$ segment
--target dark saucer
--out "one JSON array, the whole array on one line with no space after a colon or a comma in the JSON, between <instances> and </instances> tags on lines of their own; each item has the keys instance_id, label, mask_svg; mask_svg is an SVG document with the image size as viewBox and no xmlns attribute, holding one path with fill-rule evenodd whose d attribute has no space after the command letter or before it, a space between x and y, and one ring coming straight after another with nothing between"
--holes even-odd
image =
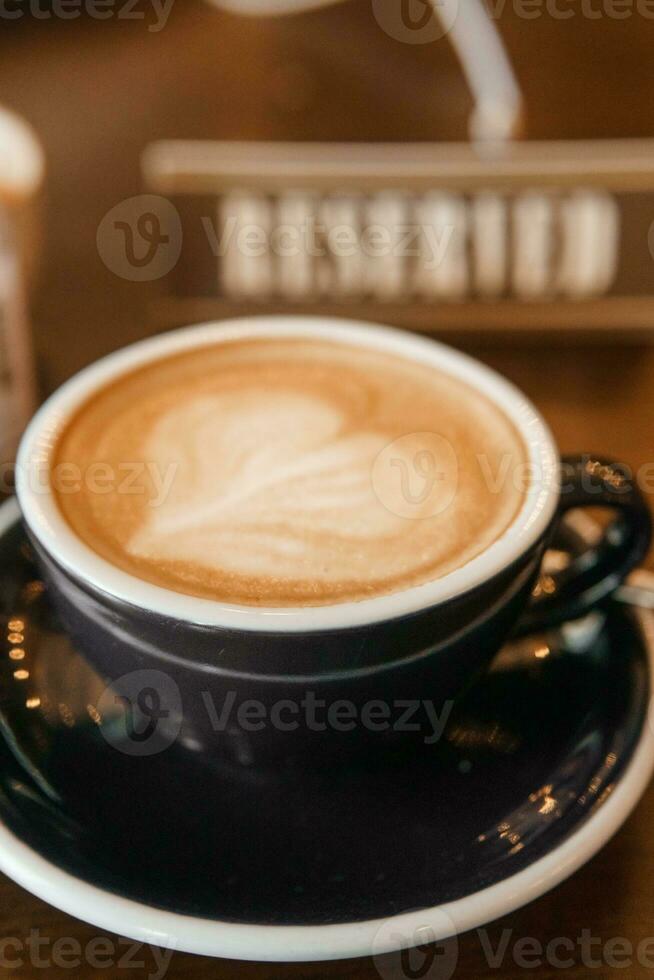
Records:
<instances>
[{"instance_id":1,"label":"dark saucer","mask_svg":"<svg viewBox=\"0 0 654 980\"><path fill-rule=\"evenodd\" d=\"M96 707L104 686L60 632L11 503L3 508L0 533L0 607L6 639L0 667L0 819L4 829L53 867L118 897L177 914L255 927L355 923L458 902L517 876L525 885L523 902L535 895L522 873L547 856L554 869L548 887L556 881L556 853L575 835L587 830L592 852L603 844L608 834L587 829L624 783L637 752L641 753L639 778L630 782L623 811L633 808L649 774L651 733L646 722L650 693L650 649L640 615L616 605L577 628L508 648L497 659L490 674L456 708L441 742L321 773L263 773L237 768L208 769L192 745L174 745L165 752L179 754L179 779L173 786L161 776L164 753L143 758L126 755L107 737ZM0 867L25 882L5 853L7 841L0 838ZM96 921L92 908L72 908L76 915ZM286 958L319 958L290 949ZM347 956L366 953L353 944Z\"/></svg>"}]
</instances>

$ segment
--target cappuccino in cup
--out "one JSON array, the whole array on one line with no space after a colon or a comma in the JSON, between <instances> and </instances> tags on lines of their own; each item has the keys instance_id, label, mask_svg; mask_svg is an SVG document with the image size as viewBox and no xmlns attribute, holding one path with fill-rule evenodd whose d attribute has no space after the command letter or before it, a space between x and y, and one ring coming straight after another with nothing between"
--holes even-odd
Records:
<instances>
[{"instance_id":1,"label":"cappuccino in cup","mask_svg":"<svg viewBox=\"0 0 654 980\"><path fill-rule=\"evenodd\" d=\"M61 388L36 414L22 440L17 467L17 491L29 537L58 616L74 643L108 684L130 684L130 705L145 696L164 718L180 718L182 737L218 765L335 765L350 748L356 754L404 735L363 724L363 706L416 703L444 709L486 668L512 630L541 632L584 614L605 600L647 551L652 530L648 507L635 484L626 485L618 466L603 457L568 457L561 463L551 434L535 407L515 387L473 359L425 338L369 324L305 317L256 317L198 326L151 338L91 365ZM616 515L583 563L548 573L550 589L533 592L556 523L570 508L609 506ZM283 706L294 715L289 724L217 727L207 701L220 712L228 702L237 716L259 703L268 719ZM356 717L341 728L316 725L306 706L320 703L337 712L354 705ZM410 738L434 735L432 717L426 707Z\"/></svg>"},{"instance_id":2,"label":"cappuccino in cup","mask_svg":"<svg viewBox=\"0 0 654 980\"><path fill-rule=\"evenodd\" d=\"M47 466L57 507L76 536L101 559L143 581L185 595L248 607L320 607L385 596L439 579L484 553L514 522L524 502L525 486L511 476L524 469L529 453L513 419L479 389L437 367L391 351L335 338L267 334L221 340L159 356L115 375L78 404L57 435Z\"/></svg>"}]
</instances>

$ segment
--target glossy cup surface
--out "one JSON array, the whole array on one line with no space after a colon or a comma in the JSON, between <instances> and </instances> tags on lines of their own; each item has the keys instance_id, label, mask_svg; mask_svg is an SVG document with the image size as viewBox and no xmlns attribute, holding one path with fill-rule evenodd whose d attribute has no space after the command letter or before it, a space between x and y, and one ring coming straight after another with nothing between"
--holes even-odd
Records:
<instances>
[{"instance_id":1,"label":"glossy cup surface","mask_svg":"<svg viewBox=\"0 0 654 980\"><path fill-rule=\"evenodd\" d=\"M519 390L477 361L433 341L407 333L373 325L315 318L265 317L205 325L158 336L111 355L74 377L48 400L34 418L22 440L17 469L17 491L27 528L63 620L88 659L110 681L144 669L167 674L182 694L184 728L197 744L244 759L315 754L316 747L345 745L344 733L317 733L301 723L294 731L216 732L206 712L206 693L220 706L228 695L240 703L256 700L268 710L283 699L298 705L307 694L329 702L346 699L358 709L372 700L415 700L441 705L453 698L490 661L524 608L537 573L559 498L559 460L555 445L543 418ZM319 607L267 608L238 606L182 595L140 580L103 560L78 538L62 517L53 495L39 478L66 421L84 399L115 377L153 359L212 343L260 336L317 337L390 352L436 367L481 391L509 416L522 436L534 476L517 517L491 547L459 569L434 581L386 596ZM365 743L389 740L356 730Z\"/></svg>"}]
</instances>

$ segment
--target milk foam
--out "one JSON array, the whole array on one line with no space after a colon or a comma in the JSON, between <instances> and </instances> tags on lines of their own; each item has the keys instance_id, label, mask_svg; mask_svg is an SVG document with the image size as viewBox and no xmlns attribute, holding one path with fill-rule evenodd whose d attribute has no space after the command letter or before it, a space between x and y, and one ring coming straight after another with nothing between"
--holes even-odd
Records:
<instances>
[{"instance_id":1,"label":"milk foam","mask_svg":"<svg viewBox=\"0 0 654 980\"><path fill-rule=\"evenodd\" d=\"M62 494L58 503L79 535L106 558L141 577L178 591L244 604L311 605L364 597L404 588L445 574L489 546L514 517L522 500L510 481L498 493L490 493L474 453L484 452L496 472L502 453L510 452L518 464L525 451L509 420L481 396L436 371L382 354L328 343L261 340L222 345L172 358L118 380L79 411L60 441L56 460L88 465L94 460L117 461L129 458L175 474L167 494L153 506L154 495L145 471L138 484L141 494L83 493L76 500Z\"/></svg>"},{"instance_id":2,"label":"milk foam","mask_svg":"<svg viewBox=\"0 0 654 980\"><path fill-rule=\"evenodd\" d=\"M173 409L158 423L145 444L145 456L163 465L173 459L183 479L176 479L167 500L149 515L127 544L130 554L151 559L191 562L244 575L269 578L301 574L316 583L343 580L365 561L360 573L365 581L373 574L381 542L401 534L403 521L378 503L371 481L372 464L392 436L381 432L344 432L347 421L336 408L312 396L279 391L266 398L263 391L255 389L224 396L197 398Z\"/></svg>"}]
</instances>

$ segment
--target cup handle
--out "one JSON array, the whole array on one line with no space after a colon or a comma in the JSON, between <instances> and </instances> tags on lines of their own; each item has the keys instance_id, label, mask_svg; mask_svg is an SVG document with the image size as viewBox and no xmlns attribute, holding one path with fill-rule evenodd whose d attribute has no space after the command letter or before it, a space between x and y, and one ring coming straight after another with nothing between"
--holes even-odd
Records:
<instances>
[{"instance_id":1,"label":"cup handle","mask_svg":"<svg viewBox=\"0 0 654 980\"><path fill-rule=\"evenodd\" d=\"M652 518L645 499L631 476L627 477L617 462L586 454L581 456L565 456L561 462L561 498L558 511L558 520L569 510L582 507L606 507L616 510L616 516L605 529L600 540L565 568L542 576L533 593L531 603L518 624L517 634L538 632L581 617L612 594L632 569L641 562L648 550L652 535Z\"/></svg>"}]
</instances>

